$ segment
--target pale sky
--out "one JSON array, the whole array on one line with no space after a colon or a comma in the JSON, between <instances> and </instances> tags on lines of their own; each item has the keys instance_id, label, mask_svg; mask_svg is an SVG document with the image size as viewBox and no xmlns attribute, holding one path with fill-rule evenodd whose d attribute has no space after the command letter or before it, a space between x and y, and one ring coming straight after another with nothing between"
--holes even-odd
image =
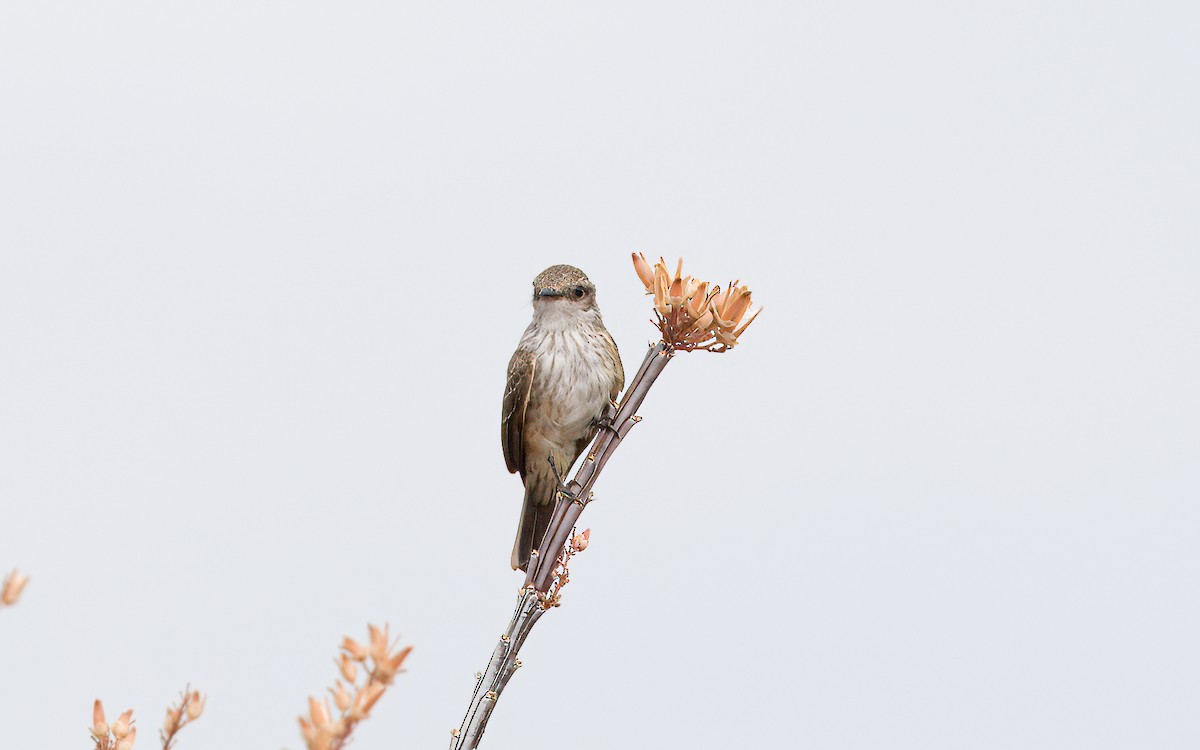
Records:
<instances>
[{"instance_id":1,"label":"pale sky","mask_svg":"<svg viewBox=\"0 0 1200 750\"><path fill-rule=\"evenodd\" d=\"M180 737L179 750L302 748L294 717L333 680L338 641L384 621L415 647L408 669L356 734L355 750L445 747L513 605L520 578L507 567L522 491L501 457L499 419L505 364L529 318L529 281L550 263L578 264L596 282L605 319L631 369L654 332L628 253L683 258L696 276L748 282L765 311L732 354L679 356L650 394L638 425L605 472L584 521L593 531L560 607L539 622L481 746L489 749L798 747L843 750L1194 748L1200 745L1200 389L1200 57L1195 3L843 3L8 3L0 12L0 564L33 576L19 605L0 612L0 724L6 748L85 750L92 699L136 711L148 749L165 707L188 682L210 695L205 716Z\"/></svg>"}]
</instances>

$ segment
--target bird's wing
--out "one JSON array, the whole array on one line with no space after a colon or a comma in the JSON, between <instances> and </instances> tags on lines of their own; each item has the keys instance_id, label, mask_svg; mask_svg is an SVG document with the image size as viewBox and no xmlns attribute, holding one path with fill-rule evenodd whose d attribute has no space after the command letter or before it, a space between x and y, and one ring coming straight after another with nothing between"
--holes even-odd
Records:
<instances>
[{"instance_id":1,"label":"bird's wing","mask_svg":"<svg viewBox=\"0 0 1200 750\"><path fill-rule=\"evenodd\" d=\"M523 475L525 468L523 435L525 418L534 377L536 359L532 351L518 349L510 360L507 380L502 409L502 447L508 470L512 473L520 471Z\"/></svg>"},{"instance_id":2,"label":"bird's wing","mask_svg":"<svg viewBox=\"0 0 1200 750\"><path fill-rule=\"evenodd\" d=\"M607 344L614 360L616 370L616 374L610 394L610 400L615 402L623 389L625 384L625 375L623 367L615 341L609 333L605 329L605 335L607 339Z\"/></svg>"}]
</instances>

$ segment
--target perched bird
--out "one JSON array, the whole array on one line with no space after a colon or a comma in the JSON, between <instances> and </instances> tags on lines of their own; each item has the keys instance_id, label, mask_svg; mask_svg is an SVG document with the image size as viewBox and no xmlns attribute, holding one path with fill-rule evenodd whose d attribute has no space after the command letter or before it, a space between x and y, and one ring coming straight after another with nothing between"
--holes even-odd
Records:
<instances>
[{"instance_id":1,"label":"perched bird","mask_svg":"<svg viewBox=\"0 0 1200 750\"><path fill-rule=\"evenodd\" d=\"M525 488L523 508L511 559L512 568L525 570L552 517L560 474L565 474L595 436L607 409L624 387L624 373L615 342L604 326L595 298L595 286L580 269L569 265L553 265L537 276L533 283L533 317L509 363L507 382L503 400L501 439L508 471L520 474Z\"/></svg>"}]
</instances>

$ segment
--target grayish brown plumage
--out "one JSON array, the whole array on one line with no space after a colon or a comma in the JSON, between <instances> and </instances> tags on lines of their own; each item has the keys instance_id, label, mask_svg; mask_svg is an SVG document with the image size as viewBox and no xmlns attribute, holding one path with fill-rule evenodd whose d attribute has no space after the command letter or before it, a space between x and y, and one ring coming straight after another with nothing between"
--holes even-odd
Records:
<instances>
[{"instance_id":1,"label":"grayish brown plumage","mask_svg":"<svg viewBox=\"0 0 1200 750\"><path fill-rule=\"evenodd\" d=\"M525 570L532 550L538 546L553 513L558 480L549 460L564 476L595 435L605 412L624 386L624 374L615 342L605 328L595 298L595 287L580 269L566 264L548 267L533 282L533 317L510 361L502 411L501 439L508 471L520 474L525 487L523 507L512 555L512 568Z\"/></svg>"}]
</instances>

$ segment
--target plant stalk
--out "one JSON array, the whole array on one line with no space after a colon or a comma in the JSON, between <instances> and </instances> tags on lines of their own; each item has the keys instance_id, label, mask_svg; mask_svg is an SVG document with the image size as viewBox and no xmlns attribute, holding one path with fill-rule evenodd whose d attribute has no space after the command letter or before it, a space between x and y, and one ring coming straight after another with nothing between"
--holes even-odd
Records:
<instances>
[{"instance_id":1,"label":"plant stalk","mask_svg":"<svg viewBox=\"0 0 1200 750\"><path fill-rule=\"evenodd\" d=\"M478 678L470 704L459 729L452 735L451 750L472 750L479 745L488 720L508 681L519 667L518 651L544 611L543 598L553 585L559 550L563 549L584 508L592 499L592 490L605 464L627 434L641 419L636 415L650 388L672 358L673 352L664 342L651 346L608 423L598 434L579 469L558 496L554 514L541 543L530 562L524 586L509 625L500 638L486 669Z\"/></svg>"}]
</instances>

